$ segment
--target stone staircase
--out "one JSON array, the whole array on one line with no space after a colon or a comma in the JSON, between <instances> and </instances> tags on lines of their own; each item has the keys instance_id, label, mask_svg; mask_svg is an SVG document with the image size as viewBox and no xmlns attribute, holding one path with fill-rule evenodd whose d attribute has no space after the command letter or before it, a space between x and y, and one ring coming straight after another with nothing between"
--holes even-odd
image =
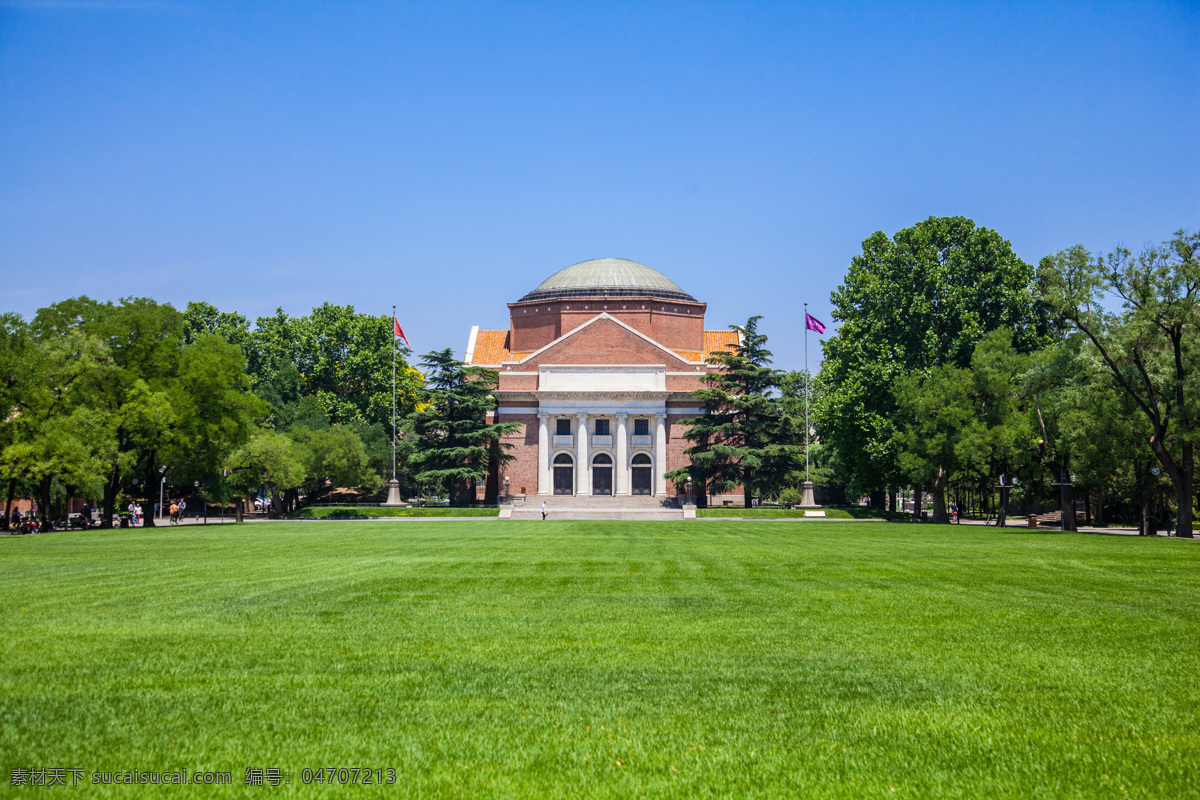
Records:
<instances>
[{"instance_id":1,"label":"stone staircase","mask_svg":"<svg viewBox=\"0 0 1200 800\"><path fill-rule=\"evenodd\" d=\"M643 521L684 519L684 511L675 499L645 496L546 496L542 497L530 495L524 504L512 506L511 520L541 520L541 502L546 501L548 520L631 520Z\"/></svg>"}]
</instances>

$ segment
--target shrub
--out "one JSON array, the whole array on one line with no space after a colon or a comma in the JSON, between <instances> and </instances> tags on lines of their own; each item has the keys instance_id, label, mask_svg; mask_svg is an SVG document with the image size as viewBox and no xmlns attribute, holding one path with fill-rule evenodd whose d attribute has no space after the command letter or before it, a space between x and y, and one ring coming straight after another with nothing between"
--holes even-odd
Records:
<instances>
[{"instance_id":1,"label":"shrub","mask_svg":"<svg viewBox=\"0 0 1200 800\"><path fill-rule=\"evenodd\" d=\"M781 504L788 506L798 504L800 497L798 490L793 487L788 487L780 492L779 499Z\"/></svg>"}]
</instances>

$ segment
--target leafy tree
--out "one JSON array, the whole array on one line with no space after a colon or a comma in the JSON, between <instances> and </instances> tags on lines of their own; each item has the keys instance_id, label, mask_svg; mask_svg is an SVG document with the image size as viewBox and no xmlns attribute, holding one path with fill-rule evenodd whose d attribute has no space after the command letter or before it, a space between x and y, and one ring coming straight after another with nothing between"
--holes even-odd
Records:
<instances>
[{"instance_id":1,"label":"leafy tree","mask_svg":"<svg viewBox=\"0 0 1200 800\"><path fill-rule=\"evenodd\" d=\"M248 442L226 458L225 465L229 472L229 484L243 495L264 487L271 496L273 508L278 512L284 507L283 494L287 489L300 485L304 478L304 449L292 437L270 429L259 429ZM241 515L241 500L239 499L238 514Z\"/></svg>"},{"instance_id":2,"label":"leafy tree","mask_svg":"<svg viewBox=\"0 0 1200 800\"><path fill-rule=\"evenodd\" d=\"M82 296L40 309L30 326L40 341L58 341L78 331L96 339L105 357L79 378L88 389L89 406L102 415L115 446L107 451L106 475L103 484L103 525L109 525L119 497L132 492L139 482L152 495L162 464L170 465L172 481L189 485L198 480L208 487L218 484L217 466L226 453L247 440L254 418L265 413L261 403L250 394L241 350L215 334L197 333L190 343L185 343L184 318L174 307L144 298L127 298L116 303L98 302ZM146 525L153 525L153 515L146 516Z\"/></svg>"},{"instance_id":3,"label":"leafy tree","mask_svg":"<svg viewBox=\"0 0 1200 800\"><path fill-rule=\"evenodd\" d=\"M360 435L352 426L339 424L320 430L298 428L293 430L292 438L305 447L305 480L310 496L318 495L327 488L342 487L364 487L371 491L378 491L382 484L380 473L372 470L366 447Z\"/></svg>"},{"instance_id":4,"label":"leafy tree","mask_svg":"<svg viewBox=\"0 0 1200 800\"><path fill-rule=\"evenodd\" d=\"M1080 245L1043 259L1040 268L1044 296L1059 315L1091 342L1112 378L1150 425L1148 444L1175 488L1178 512L1176 536L1193 537L1193 502L1195 498L1195 445L1200 429L1200 326L1200 233L1180 231L1168 242L1146 249L1137 257L1121 246L1106 256L1094 257ZM1109 312L1104 305L1111 298L1120 303L1120 313Z\"/></svg>"},{"instance_id":5,"label":"leafy tree","mask_svg":"<svg viewBox=\"0 0 1200 800\"><path fill-rule=\"evenodd\" d=\"M220 465L227 455L247 441L255 430L255 422L266 414L266 404L251 393L248 378L244 371L245 360L241 349L215 334L203 334L181 348L178 370L166 394L175 416L166 460L177 466L176 474L186 481L199 480L204 487L217 487L220 483ZM153 485L154 461L144 461L143 466L147 486Z\"/></svg>"},{"instance_id":6,"label":"leafy tree","mask_svg":"<svg viewBox=\"0 0 1200 800\"><path fill-rule=\"evenodd\" d=\"M331 423L367 422L384 424L390 432L392 416L392 348L396 348L398 416L403 417L413 411L421 385L421 375L406 364L405 351L393 338L391 317L356 313L352 307L325 303L304 317L290 317L280 308L273 317L259 318L245 345L254 388L277 410L294 397L312 397Z\"/></svg>"},{"instance_id":7,"label":"leafy tree","mask_svg":"<svg viewBox=\"0 0 1200 800\"><path fill-rule=\"evenodd\" d=\"M74 328L59 336L35 339L25 348L22 378L12 387L19 390L9 397L12 411L5 426L7 442L0 457L2 469L11 489L18 480L25 482L38 499L44 529L51 525L51 492L57 482L87 496L98 494L116 450L109 413L96 402L91 378L109 365L109 356L99 339Z\"/></svg>"},{"instance_id":8,"label":"leafy tree","mask_svg":"<svg viewBox=\"0 0 1200 800\"><path fill-rule=\"evenodd\" d=\"M1095 496L1098 521L1103 522L1105 495L1128 494L1141 509L1140 531L1146 534L1153 526L1152 466L1156 459L1147 442L1151 434L1149 423L1114 380L1095 347L1081 334L1076 333L1067 337L1039 366L1037 380L1039 425L1045 442L1038 448L1056 481L1068 464L1076 476L1074 489Z\"/></svg>"},{"instance_id":9,"label":"leafy tree","mask_svg":"<svg viewBox=\"0 0 1200 800\"><path fill-rule=\"evenodd\" d=\"M852 260L846 279L833 294L834 316L841 324L835 336L825 340L820 383L825 389L816 405L817 428L854 493L863 494L896 487L904 480L897 444L897 397L892 388L900 378L942 365L966 368L982 335L1002 327L1012 330L1015 350L1027 353L1042 346L1047 333L1046 314L1033 291L1034 269L1019 259L1000 235L963 217L930 218L892 236L877 232L864 241L862 254Z\"/></svg>"},{"instance_id":10,"label":"leafy tree","mask_svg":"<svg viewBox=\"0 0 1200 800\"><path fill-rule=\"evenodd\" d=\"M427 387L422 397L424 406L411 414L411 423L419 443L411 459L417 481L443 489L453 505L461 483L468 484L468 495L474 502L476 481L484 478L498 459L511 458L502 452L510 446L500 442L503 436L520 429L520 423L486 423L487 414L497 406L493 392L499 382L495 371L477 367L467 367L454 358L450 349L428 353L421 359L427 374Z\"/></svg>"},{"instance_id":11,"label":"leafy tree","mask_svg":"<svg viewBox=\"0 0 1200 800\"><path fill-rule=\"evenodd\" d=\"M1027 464L1037 441L1030 423L1022 375L1028 370L1028 359L1013 349L1011 331L1001 328L986 334L977 345L967 369L944 364L899 378L894 387L901 422L897 437L901 473L917 485L931 488L934 498L934 522L947 522L947 492L952 476L960 475L985 484L999 474L1013 472Z\"/></svg>"},{"instance_id":12,"label":"leafy tree","mask_svg":"<svg viewBox=\"0 0 1200 800\"><path fill-rule=\"evenodd\" d=\"M776 491L781 485L798 481L803 473L803 447L796 443L803 436L802 417L798 428L795 420L785 412L785 407L778 394L783 373L771 367L771 352L765 348L767 337L757 331L760 317L754 316L743 326L729 326L739 332L739 343L730 350L713 354L707 362L715 368L705 375L705 387L691 393L703 403L704 415L682 422L690 427L683 437L697 443L687 450L692 465L667 474L667 478L679 484L689 479L707 495L727 492L741 485L746 507L750 507L755 490Z\"/></svg>"},{"instance_id":13,"label":"leafy tree","mask_svg":"<svg viewBox=\"0 0 1200 800\"><path fill-rule=\"evenodd\" d=\"M250 335L249 323L244 316L236 312L221 312L214 306L205 302L189 302L183 314L183 336L185 344L191 344L204 335L216 335L226 342L241 348L246 344Z\"/></svg>"},{"instance_id":14,"label":"leafy tree","mask_svg":"<svg viewBox=\"0 0 1200 800\"><path fill-rule=\"evenodd\" d=\"M18 414L13 414L10 410L17 408L30 377L29 361L31 353L31 343L27 324L19 315L11 313L0 314L0 409L9 410L0 417L0 453L13 442L18 428ZM9 474L0 462L0 479L3 483L5 502L3 518L0 522L0 529L7 529L13 500L16 496L21 477L17 474Z\"/></svg>"}]
</instances>

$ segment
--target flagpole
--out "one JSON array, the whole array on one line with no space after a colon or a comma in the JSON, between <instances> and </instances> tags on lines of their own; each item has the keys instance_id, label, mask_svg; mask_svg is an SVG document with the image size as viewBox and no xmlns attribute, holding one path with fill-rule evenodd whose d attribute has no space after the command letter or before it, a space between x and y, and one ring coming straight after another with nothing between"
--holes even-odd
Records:
<instances>
[{"instance_id":1,"label":"flagpole","mask_svg":"<svg viewBox=\"0 0 1200 800\"><path fill-rule=\"evenodd\" d=\"M392 345L392 418L393 428L392 451L393 482L396 480L396 440L397 436L396 421L396 345L395 328L397 323L396 312L396 306L393 304L393 327L391 339Z\"/></svg>"},{"instance_id":2,"label":"flagpole","mask_svg":"<svg viewBox=\"0 0 1200 800\"><path fill-rule=\"evenodd\" d=\"M804 303L804 480L809 481L809 303Z\"/></svg>"}]
</instances>

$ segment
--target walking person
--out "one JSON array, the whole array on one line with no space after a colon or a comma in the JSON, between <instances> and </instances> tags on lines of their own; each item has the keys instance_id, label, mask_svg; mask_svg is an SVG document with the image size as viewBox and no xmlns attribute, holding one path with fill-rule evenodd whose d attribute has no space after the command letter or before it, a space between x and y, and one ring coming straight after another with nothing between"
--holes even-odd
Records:
<instances>
[{"instance_id":1,"label":"walking person","mask_svg":"<svg viewBox=\"0 0 1200 800\"><path fill-rule=\"evenodd\" d=\"M179 523L179 513L180 509L178 504L172 501L169 507L170 517L170 524L174 525Z\"/></svg>"},{"instance_id":2,"label":"walking person","mask_svg":"<svg viewBox=\"0 0 1200 800\"><path fill-rule=\"evenodd\" d=\"M186 515L185 513L187 505L185 499L181 499L178 504L178 512L179 520L182 520Z\"/></svg>"},{"instance_id":3,"label":"walking person","mask_svg":"<svg viewBox=\"0 0 1200 800\"><path fill-rule=\"evenodd\" d=\"M545 521L547 514L547 506L544 500L541 506L541 510L542 520Z\"/></svg>"}]
</instances>

